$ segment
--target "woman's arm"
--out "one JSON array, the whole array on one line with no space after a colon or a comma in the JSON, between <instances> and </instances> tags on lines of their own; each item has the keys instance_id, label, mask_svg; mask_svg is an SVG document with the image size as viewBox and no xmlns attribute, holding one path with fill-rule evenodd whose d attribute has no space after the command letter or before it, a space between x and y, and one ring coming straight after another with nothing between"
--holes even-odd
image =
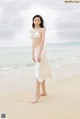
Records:
<instances>
[{"instance_id":1,"label":"woman's arm","mask_svg":"<svg viewBox=\"0 0 80 119\"><path fill-rule=\"evenodd\" d=\"M34 52L33 43L32 31L31 29L30 33L30 37L32 41L32 58L34 56Z\"/></svg>"},{"instance_id":2,"label":"woman's arm","mask_svg":"<svg viewBox=\"0 0 80 119\"><path fill-rule=\"evenodd\" d=\"M41 57L41 54L44 46L45 38L45 30L46 32L45 28L42 28L42 32L41 30L42 34L42 42L41 40L40 48L39 52L38 57Z\"/></svg>"},{"instance_id":3,"label":"woman's arm","mask_svg":"<svg viewBox=\"0 0 80 119\"><path fill-rule=\"evenodd\" d=\"M32 59L35 63L36 61L34 55L34 50L33 43L33 39L32 41Z\"/></svg>"},{"instance_id":4,"label":"woman's arm","mask_svg":"<svg viewBox=\"0 0 80 119\"><path fill-rule=\"evenodd\" d=\"M33 39L32 41L32 58L34 55L34 50L33 43Z\"/></svg>"}]
</instances>

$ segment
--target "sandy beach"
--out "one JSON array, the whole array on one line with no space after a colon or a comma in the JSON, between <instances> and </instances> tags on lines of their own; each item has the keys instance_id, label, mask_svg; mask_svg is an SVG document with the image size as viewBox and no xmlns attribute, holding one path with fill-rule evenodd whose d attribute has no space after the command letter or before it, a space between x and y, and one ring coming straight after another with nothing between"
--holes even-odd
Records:
<instances>
[{"instance_id":1,"label":"sandy beach","mask_svg":"<svg viewBox=\"0 0 80 119\"><path fill-rule=\"evenodd\" d=\"M47 119L80 119L80 75L76 75L67 79L66 78L61 80L55 80L47 81L46 83L47 93L48 95L44 97L45 96L41 97L40 98L36 104L31 104L31 102L33 98L35 90L34 82L31 86L31 88L26 86L28 85L26 81L22 82L16 82L6 83L0 84L0 92L2 88L2 93L0 93L0 113L5 113L6 115L6 119L42 119L42 118ZM30 78L33 76L29 77Z\"/></svg>"}]
</instances>

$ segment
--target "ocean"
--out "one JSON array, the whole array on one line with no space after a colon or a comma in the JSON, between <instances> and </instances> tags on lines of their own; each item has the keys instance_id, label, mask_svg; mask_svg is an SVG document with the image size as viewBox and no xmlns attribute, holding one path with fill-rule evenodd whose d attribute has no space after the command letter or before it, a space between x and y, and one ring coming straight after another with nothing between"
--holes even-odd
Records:
<instances>
[{"instance_id":1,"label":"ocean","mask_svg":"<svg viewBox=\"0 0 80 119\"><path fill-rule=\"evenodd\" d=\"M24 71L25 73L35 66L35 64L32 60L32 56L31 51L32 51L31 47L10 47L12 48L8 47L0 47L0 81L3 82L4 82L9 79L9 81L13 79L13 80L15 79L16 81L16 76L20 76L21 76L21 72L19 71L22 71L24 76ZM75 65L77 62L79 65L80 61L80 42L71 42L69 43L60 43L46 44L47 49L49 56L50 62L53 70L56 71L58 68L60 71L60 68L65 67L63 68L73 65ZM15 73L13 73L14 71ZM16 73L16 75L14 74ZM78 72L79 74L79 71Z\"/></svg>"}]
</instances>

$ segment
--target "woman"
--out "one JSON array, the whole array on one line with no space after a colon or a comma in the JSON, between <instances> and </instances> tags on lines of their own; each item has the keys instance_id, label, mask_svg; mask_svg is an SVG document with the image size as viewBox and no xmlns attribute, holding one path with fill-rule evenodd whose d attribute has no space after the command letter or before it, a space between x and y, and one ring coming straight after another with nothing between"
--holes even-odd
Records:
<instances>
[{"instance_id":1,"label":"woman","mask_svg":"<svg viewBox=\"0 0 80 119\"><path fill-rule=\"evenodd\" d=\"M51 79L52 77L52 73L49 60L48 57L47 50L45 44L45 35L46 29L44 27L44 23L43 18L39 15L35 15L32 20L33 20L33 21L32 25L33 29L31 32L32 46L32 58L33 60L36 64L35 68L36 84L36 91L34 99L32 102L33 104L37 102L40 97L41 96L45 96L47 95L46 91L45 82L46 79ZM42 92L40 95L40 84L42 88Z\"/></svg>"}]
</instances>

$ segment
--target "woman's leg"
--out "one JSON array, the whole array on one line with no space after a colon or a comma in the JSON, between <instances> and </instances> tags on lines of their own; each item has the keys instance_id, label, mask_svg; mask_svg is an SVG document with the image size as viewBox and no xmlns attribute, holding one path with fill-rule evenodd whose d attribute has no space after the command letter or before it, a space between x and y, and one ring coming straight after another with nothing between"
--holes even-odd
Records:
<instances>
[{"instance_id":1,"label":"woman's leg","mask_svg":"<svg viewBox=\"0 0 80 119\"><path fill-rule=\"evenodd\" d=\"M47 95L46 91L45 80L43 80L42 84L41 82L42 91L41 96L46 96Z\"/></svg>"},{"instance_id":2,"label":"woman's leg","mask_svg":"<svg viewBox=\"0 0 80 119\"><path fill-rule=\"evenodd\" d=\"M36 78L36 94L34 95L39 96L40 96L40 83Z\"/></svg>"},{"instance_id":3,"label":"woman's leg","mask_svg":"<svg viewBox=\"0 0 80 119\"><path fill-rule=\"evenodd\" d=\"M36 90L34 100L33 99L32 103L36 103L40 97L40 83L36 78Z\"/></svg>"}]
</instances>

